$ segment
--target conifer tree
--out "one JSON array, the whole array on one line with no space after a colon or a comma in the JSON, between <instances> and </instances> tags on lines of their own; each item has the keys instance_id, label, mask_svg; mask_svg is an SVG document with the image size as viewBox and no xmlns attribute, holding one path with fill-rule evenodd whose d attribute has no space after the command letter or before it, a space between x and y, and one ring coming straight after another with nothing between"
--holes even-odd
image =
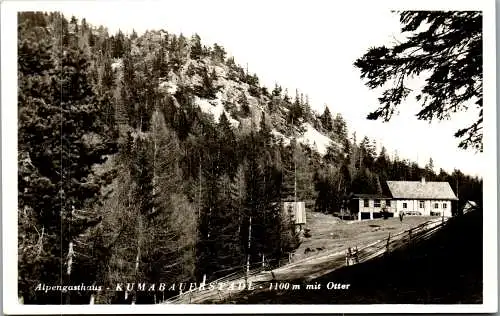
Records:
<instances>
[{"instance_id":1,"label":"conifer tree","mask_svg":"<svg viewBox=\"0 0 500 316\"><path fill-rule=\"evenodd\" d=\"M320 119L322 124L322 126L327 132L331 132L333 128L333 125L332 116L328 107L329 106L325 106L325 109Z\"/></svg>"},{"instance_id":2,"label":"conifer tree","mask_svg":"<svg viewBox=\"0 0 500 316\"><path fill-rule=\"evenodd\" d=\"M333 131L334 139L338 141L339 143L343 144L347 138L347 130L346 123L341 114L339 112L334 119L333 122Z\"/></svg>"},{"instance_id":3,"label":"conifer tree","mask_svg":"<svg viewBox=\"0 0 500 316\"><path fill-rule=\"evenodd\" d=\"M215 61L223 63L225 60L226 56L226 52L223 47L215 43L213 46L213 51L212 55L213 55ZM233 61L234 63L234 60Z\"/></svg>"},{"instance_id":4,"label":"conifer tree","mask_svg":"<svg viewBox=\"0 0 500 316\"><path fill-rule=\"evenodd\" d=\"M309 97L306 93L305 98L305 100L303 104L304 110L304 115L305 119L309 121L311 119L312 115L311 106L309 101Z\"/></svg>"},{"instance_id":5,"label":"conifer tree","mask_svg":"<svg viewBox=\"0 0 500 316\"><path fill-rule=\"evenodd\" d=\"M220 151L221 159L220 164L223 172L229 176L229 180L234 176L238 166L238 160L236 156L237 152L237 140L232 127L224 111L221 115L218 126L218 140Z\"/></svg>"},{"instance_id":6,"label":"conifer tree","mask_svg":"<svg viewBox=\"0 0 500 316\"><path fill-rule=\"evenodd\" d=\"M241 111L244 116L246 116L250 115L250 108L248 100L245 93L243 91L240 96L238 101L240 105Z\"/></svg>"},{"instance_id":7,"label":"conifer tree","mask_svg":"<svg viewBox=\"0 0 500 316\"><path fill-rule=\"evenodd\" d=\"M299 124L299 120L303 118L303 106L300 100L298 90L296 90L296 93L294 101L291 108L289 112L288 120L289 122L295 124L293 125L297 125Z\"/></svg>"},{"instance_id":8,"label":"conifer tree","mask_svg":"<svg viewBox=\"0 0 500 316\"><path fill-rule=\"evenodd\" d=\"M113 48L112 55L113 58L121 58L123 55L125 51L125 37L121 30L120 29L116 35L111 37L112 41Z\"/></svg>"},{"instance_id":9,"label":"conifer tree","mask_svg":"<svg viewBox=\"0 0 500 316\"><path fill-rule=\"evenodd\" d=\"M193 59L200 59L203 55L203 49L201 43L201 39L199 35L198 34L194 34L191 39L191 46L190 57Z\"/></svg>"},{"instance_id":10,"label":"conifer tree","mask_svg":"<svg viewBox=\"0 0 500 316\"><path fill-rule=\"evenodd\" d=\"M446 119L454 112L470 109L469 103L474 104L478 110L472 114L476 117L473 123L458 130L455 134L460 140L459 148L471 147L482 152L483 101L482 90L482 13L478 11L399 11L401 26L401 32L407 35L403 41L388 47L384 46L371 48L353 64L361 70L361 78L367 79L366 84L370 89L387 86L379 100L380 107L368 115L367 119L377 119L390 120L397 108L410 94L407 78L422 75L428 76L425 84L415 96L417 102L421 102L421 108L416 117L423 120Z\"/></svg>"},{"instance_id":11,"label":"conifer tree","mask_svg":"<svg viewBox=\"0 0 500 316\"><path fill-rule=\"evenodd\" d=\"M53 245L46 257L46 282L54 282L61 277L65 283L71 282L72 256L71 250L74 237L85 232L98 222L96 214L91 212L86 216L77 216L96 203L100 196L100 187L105 184L106 176L94 173L93 167L106 161L105 156L116 152L116 143L113 135L104 123L102 105L89 83L88 74L89 64L82 52L74 48L68 48L56 64L52 58L50 39L41 35L45 30L27 28L20 26L18 43L20 92L19 97L19 152L31 169L24 169L29 173L19 180L20 209L35 210L36 220L46 233L47 242ZM69 255L68 261L60 257L61 252ZM65 276L59 275L64 266ZM27 289L20 288L21 293Z\"/></svg>"},{"instance_id":12,"label":"conifer tree","mask_svg":"<svg viewBox=\"0 0 500 316\"><path fill-rule=\"evenodd\" d=\"M156 57L153 70L158 78L165 78L168 74L168 64L166 58L166 53L164 49L163 45L161 45L159 50L156 54Z\"/></svg>"},{"instance_id":13,"label":"conifer tree","mask_svg":"<svg viewBox=\"0 0 500 316\"><path fill-rule=\"evenodd\" d=\"M433 157L430 157L428 162L425 167L425 173L424 171L425 176L428 181L433 181L436 176L434 169L434 162L432 158Z\"/></svg>"}]
</instances>

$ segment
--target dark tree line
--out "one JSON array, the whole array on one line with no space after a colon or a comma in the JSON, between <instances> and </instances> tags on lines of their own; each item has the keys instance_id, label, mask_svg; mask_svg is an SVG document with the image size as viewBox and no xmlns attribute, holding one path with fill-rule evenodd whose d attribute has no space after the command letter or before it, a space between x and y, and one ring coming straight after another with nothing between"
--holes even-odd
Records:
<instances>
[{"instance_id":1,"label":"dark tree line","mask_svg":"<svg viewBox=\"0 0 500 316\"><path fill-rule=\"evenodd\" d=\"M287 213L282 210L282 201L304 200L310 202L317 211L332 213L339 211L350 192L377 192L381 182L390 179L418 179L423 174L434 179L458 180L460 192L477 192L481 182L456 172L451 175L421 169L409 162L389 158L384 149L377 155L374 142L365 137L361 142L349 137L345 121L339 113L334 117L327 107L322 116L312 111L307 97L297 91L294 100L278 85L270 92L259 84L258 77L235 63L218 44L206 47L197 35L188 38L161 30L127 35L120 31L110 36L104 27L97 28L73 18L69 21L59 13L19 13L18 67L19 77L18 113L19 117L19 295L27 303L88 303L91 299L98 303L155 303L179 291L85 291L51 295L34 291L37 284L95 284L113 288L119 283L135 282L168 283L209 281L244 268L247 264L264 261L273 266L297 246L298 239ZM323 156L296 140L305 123L309 123L333 141ZM237 87L223 105L224 111L217 117L207 114L200 106L200 100L217 103L226 79ZM276 131L290 138L290 144L275 136Z\"/></svg>"}]
</instances>

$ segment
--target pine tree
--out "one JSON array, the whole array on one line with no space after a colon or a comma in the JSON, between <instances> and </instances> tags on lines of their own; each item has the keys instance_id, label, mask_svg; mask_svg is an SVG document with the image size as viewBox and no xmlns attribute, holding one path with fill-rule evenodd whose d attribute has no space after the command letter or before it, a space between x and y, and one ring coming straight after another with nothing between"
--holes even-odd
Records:
<instances>
[{"instance_id":1,"label":"pine tree","mask_svg":"<svg viewBox=\"0 0 500 316\"><path fill-rule=\"evenodd\" d=\"M203 51L201 43L201 39L199 35L198 34L194 34L191 39L191 48L190 55L191 59L195 59L196 60L200 59L203 55Z\"/></svg>"},{"instance_id":2,"label":"pine tree","mask_svg":"<svg viewBox=\"0 0 500 316\"><path fill-rule=\"evenodd\" d=\"M213 46L213 52L212 54L215 61L218 62L223 63L225 60L226 56L226 52L223 47L215 43ZM233 61L234 63L234 60Z\"/></svg>"},{"instance_id":3,"label":"pine tree","mask_svg":"<svg viewBox=\"0 0 500 316\"><path fill-rule=\"evenodd\" d=\"M159 50L156 54L153 71L154 71L156 77L159 78L165 78L168 74L169 70L168 68L168 64L166 58L166 53L163 47L163 45L161 45Z\"/></svg>"},{"instance_id":4,"label":"pine tree","mask_svg":"<svg viewBox=\"0 0 500 316\"><path fill-rule=\"evenodd\" d=\"M310 105L309 98L309 97L306 93L305 98L305 100L303 104L304 110L304 117L308 122L311 119L312 115L311 107Z\"/></svg>"},{"instance_id":5,"label":"pine tree","mask_svg":"<svg viewBox=\"0 0 500 316\"><path fill-rule=\"evenodd\" d=\"M295 125L299 126L299 122L303 117L304 113L303 112L303 106L301 102L300 101L298 90L296 90L296 93L294 101L290 109L288 117L288 122Z\"/></svg>"},{"instance_id":6,"label":"pine tree","mask_svg":"<svg viewBox=\"0 0 500 316\"><path fill-rule=\"evenodd\" d=\"M97 164L103 164L106 160L105 156L116 152L116 143L110 130L104 123L102 105L89 83L88 72L89 64L82 52L69 47L56 64L52 58L50 39L41 35L44 30L27 28L20 26L18 46L19 54L19 151L24 160L31 167L22 169L25 175L19 180L20 210L35 210L36 221L46 233L46 242L52 246L46 255L45 276L41 278L48 282L55 282L61 278L67 283L71 282L72 256L71 249L75 236L84 233L99 222L92 212L87 216L76 216L96 203L100 196L100 187L105 184L106 176L96 174L92 168ZM28 289L21 287L20 292L29 296ZM60 257L61 252L69 255L68 261ZM61 267L66 271L64 276L59 275Z\"/></svg>"},{"instance_id":7,"label":"pine tree","mask_svg":"<svg viewBox=\"0 0 500 316\"><path fill-rule=\"evenodd\" d=\"M327 168L322 168L316 171L314 175L315 189L317 191L317 195L315 203L315 210L320 212L327 213L333 213L335 209L335 199L334 201L335 193L334 195L335 185L334 181L337 172L336 168L332 166L328 166Z\"/></svg>"},{"instance_id":8,"label":"pine tree","mask_svg":"<svg viewBox=\"0 0 500 316\"><path fill-rule=\"evenodd\" d=\"M415 179L426 172L410 161L390 160L383 149L376 156L374 142L366 138L358 145L356 136L348 140L346 124L340 113L333 118L327 106L322 116L310 112L308 97L297 92L293 101L277 83L270 95L255 76L236 65L232 57L226 59L224 49L216 44L211 50L183 37L155 31L129 37L119 33L110 38L105 28L67 20L59 13L26 12L19 15L18 68L19 72L18 189L19 294L26 303L66 303L68 297L34 290L38 283L50 284L90 282L112 288L118 283L137 282L161 283L200 282L205 275L209 281L266 260L274 262L295 249L299 242L292 219L282 207L282 201L316 201L316 210L332 214L345 210L351 192L376 193L386 178L406 180ZM323 133L327 132L332 142L325 157L293 140L285 147L284 141L273 137L272 127L285 134L290 126L280 120L288 109L295 124L309 122ZM162 299L178 293L153 291L101 291L93 293L72 291L69 303L87 304L91 299L98 303L157 303ZM217 96L217 69L222 61L229 69L228 77L239 85L237 94L230 95L218 120L202 111L195 101L197 95L206 98ZM481 199L481 181L456 172L450 175L443 171L439 175L441 181L455 182L464 199ZM175 93L158 88L161 80L177 80ZM251 124L249 131L240 132L231 125L238 119ZM249 100L270 111L252 113ZM198 71L203 81L193 88L190 81ZM113 56L121 54L121 65L112 68ZM117 124L120 128L119 146L116 145ZM200 60L188 63L190 56Z\"/></svg>"},{"instance_id":9,"label":"pine tree","mask_svg":"<svg viewBox=\"0 0 500 316\"><path fill-rule=\"evenodd\" d=\"M382 180L387 179L387 177L389 170L389 165L390 161L387 155L386 147L382 146L381 150L375 162L375 172L382 176Z\"/></svg>"},{"instance_id":10,"label":"pine tree","mask_svg":"<svg viewBox=\"0 0 500 316\"><path fill-rule=\"evenodd\" d=\"M331 132L333 128L333 125L332 116L328 107L329 106L325 106L325 109L320 119L322 124L322 126L327 132Z\"/></svg>"},{"instance_id":11,"label":"pine tree","mask_svg":"<svg viewBox=\"0 0 500 316\"><path fill-rule=\"evenodd\" d=\"M342 144L344 144L344 143L347 138L347 130L346 123L341 114L339 113L338 113L333 121L333 130L334 140Z\"/></svg>"},{"instance_id":12,"label":"pine tree","mask_svg":"<svg viewBox=\"0 0 500 316\"><path fill-rule=\"evenodd\" d=\"M359 145L360 153L360 168L366 168L370 169L374 167L373 166L374 160L376 156L374 143L366 136L362 139L362 140Z\"/></svg>"},{"instance_id":13,"label":"pine tree","mask_svg":"<svg viewBox=\"0 0 500 316\"><path fill-rule=\"evenodd\" d=\"M432 157L431 157L425 167L425 173L424 171L425 176L428 181L433 181L436 176L434 169L434 163Z\"/></svg>"},{"instance_id":14,"label":"pine tree","mask_svg":"<svg viewBox=\"0 0 500 316\"><path fill-rule=\"evenodd\" d=\"M250 115L250 109L249 102L244 92L242 92L238 100L239 105L240 103L240 108L242 113L245 117L249 115Z\"/></svg>"},{"instance_id":15,"label":"pine tree","mask_svg":"<svg viewBox=\"0 0 500 316\"><path fill-rule=\"evenodd\" d=\"M207 67L203 67L201 71L201 76L202 80L201 85L196 87L196 93L201 97L211 99L215 99L218 88L215 83L217 79L217 76L214 70L210 73L209 74L209 69Z\"/></svg>"},{"instance_id":16,"label":"pine tree","mask_svg":"<svg viewBox=\"0 0 500 316\"><path fill-rule=\"evenodd\" d=\"M152 169L153 176L151 180L152 185L150 194L154 200L152 212L148 216L146 224L146 230L149 236L144 239L148 242L144 245L145 251L142 260L146 266L145 277L153 283L158 281L170 283L183 282L194 279L195 249L195 237L197 233L197 221L195 208L183 193L182 172L180 168L180 146L177 138L173 132L168 129L161 112L155 111L153 115L152 130L150 142L150 165Z\"/></svg>"},{"instance_id":17,"label":"pine tree","mask_svg":"<svg viewBox=\"0 0 500 316\"><path fill-rule=\"evenodd\" d=\"M101 82L102 88L105 92L113 89L115 80L113 70L111 66L111 59L106 56L106 57L103 62L102 77Z\"/></svg>"},{"instance_id":18,"label":"pine tree","mask_svg":"<svg viewBox=\"0 0 500 316\"><path fill-rule=\"evenodd\" d=\"M217 135L220 151L221 159L220 164L222 171L226 174L231 178L234 176L238 166L238 161L235 156L237 153L237 141L232 127L225 113L223 112L219 120L218 129L218 137Z\"/></svg>"},{"instance_id":19,"label":"pine tree","mask_svg":"<svg viewBox=\"0 0 500 316\"><path fill-rule=\"evenodd\" d=\"M460 148L472 147L482 152L482 127L483 119L482 74L482 13L478 11L400 11L401 32L410 34L402 41L390 46L373 47L353 64L361 70L361 78L367 79L366 85L371 89L387 86L379 100L380 107L368 115L367 119L377 119L390 120L396 109L410 94L411 89L407 86L408 78L421 75L426 76L425 84L416 95L416 101L421 103L421 108L416 116L422 120L447 119L451 113L469 109L468 103L474 103L479 110L472 114L477 117L472 124L457 131L454 136L461 139Z\"/></svg>"},{"instance_id":20,"label":"pine tree","mask_svg":"<svg viewBox=\"0 0 500 316\"><path fill-rule=\"evenodd\" d=\"M115 58L121 58L123 55L125 51L125 37L121 30L120 29L116 35L111 37L112 41L112 49L113 47L112 53L112 57Z\"/></svg>"},{"instance_id":21,"label":"pine tree","mask_svg":"<svg viewBox=\"0 0 500 316\"><path fill-rule=\"evenodd\" d=\"M266 120L266 116L264 111L262 111L261 115L259 132L259 136L262 140L264 146L270 146L271 144L272 138L271 129L270 129Z\"/></svg>"}]
</instances>

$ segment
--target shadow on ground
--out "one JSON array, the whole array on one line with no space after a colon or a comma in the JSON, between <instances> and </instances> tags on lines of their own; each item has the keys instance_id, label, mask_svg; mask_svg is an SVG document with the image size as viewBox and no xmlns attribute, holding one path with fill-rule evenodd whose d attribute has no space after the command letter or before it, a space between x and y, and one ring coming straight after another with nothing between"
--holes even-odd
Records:
<instances>
[{"instance_id":1,"label":"shadow on ground","mask_svg":"<svg viewBox=\"0 0 500 316\"><path fill-rule=\"evenodd\" d=\"M307 283L308 284L321 284L321 290L306 290L306 284L295 281L292 284L301 284L301 290L268 290L250 293L230 303L247 304L481 304L483 299L482 266L482 213L478 210L459 217L451 219L443 229L437 232L430 239L408 248L395 251L387 256L349 267L345 267ZM329 282L349 284L349 290L329 290L325 287Z\"/></svg>"}]
</instances>

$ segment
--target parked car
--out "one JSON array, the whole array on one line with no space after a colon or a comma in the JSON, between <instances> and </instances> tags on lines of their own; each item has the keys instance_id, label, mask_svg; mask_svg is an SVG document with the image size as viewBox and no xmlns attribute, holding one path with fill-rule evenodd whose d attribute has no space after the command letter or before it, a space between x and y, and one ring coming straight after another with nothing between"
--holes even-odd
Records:
<instances>
[{"instance_id":1,"label":"parked car","mask_svg":"<svg viewBox=\"0 0 500 316\"><path fill-rule=\"evenodd\" d=\"M404 213L404 215L415 216L421 216L422 214L421 212L415 211L407 211L402 213Z\"/></svg>"}]
</instances>

